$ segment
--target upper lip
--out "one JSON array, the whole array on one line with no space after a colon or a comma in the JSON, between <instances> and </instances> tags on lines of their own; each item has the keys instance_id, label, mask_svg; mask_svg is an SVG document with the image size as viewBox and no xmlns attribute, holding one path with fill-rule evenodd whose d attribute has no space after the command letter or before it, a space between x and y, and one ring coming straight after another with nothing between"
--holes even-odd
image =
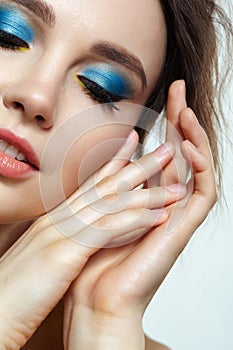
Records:
<instances>
[{"instance_id":1,"label":"upper lip","mask_svg":"<svg viewBox=\"0 0 233 350\"><path fill-rule=\"evenodd\" d=\"M11 131L6 129L0 128L0 139L1 139L12 145L17 148L20 152L24 154L30 164L37 168L39 168L40 164L36 154L33 148L29 142L24 138L18 136Z\"/></svg>"}]
</instances>

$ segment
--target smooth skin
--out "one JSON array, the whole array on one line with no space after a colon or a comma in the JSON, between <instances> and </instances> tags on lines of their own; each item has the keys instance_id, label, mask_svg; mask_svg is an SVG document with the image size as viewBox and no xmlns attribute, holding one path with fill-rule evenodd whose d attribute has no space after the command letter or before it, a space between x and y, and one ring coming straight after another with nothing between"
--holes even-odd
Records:
<instances>
[{"instance_id":1,"label":"smooth skin","mask_svg":"<svg viewBox=\"0 0 233 350\"><path fill-rule=\"evenodd\" d=\"M3 320L1 329L2 335L6 334L10 337L14 333L15 348L22 347L43 320L62 297L71 283L79 274L90 257L100 248L112 242L117 238L139 229L143 231L164 221L167 217L161 217L161 210L157 212L150 210L162 207L164 202L164 195L160 201L153 195L156 202L147 204L144 199L138 200L136 206L134 201L130 201L128 206L123 210L114 214L104 213L100 211L93 210L91 204L87 205L83 200L82 187L69 199L69 203L76 213L80 220L80 227L76 226L74 232L70 233L70 238L66 236L69 229L69 224L63 233L51 221L49 215L41 218L31 226L28 230L1 259L1 285L5 285L1 292L1 316ZM116 185L122 178L135 179L135 173L140 169L142 178L133 184L133 188L146 180L146 175L158 172L159 168L155 166L153 172L151 164L157 160L163 167L172 157L169 151L162 155L158 151L146 156L140 161L140 167L135 163L128 165L127 174L123 169L110 177L105 181L100 181L96 186L98 193L102 192L103 199L108 194L115 193ZM67 217L63 215L63 207L59 207L55 210L58 225L67 221ZM178 196L164 189L168 194L168 202L170 202L173 195L173 202ZM24 281L22 288L16 288ZM162 149L166 149L163 145Z\"/></svg>"},{"instance_id":2,"label":"smooth skin","mask_svg":"<svg viewBox=\"0 0 233 350\"><path fill-rule=\"evenodd\" d=\"M68 314L65 319L65 325L67 329L65 336L66 349L75 349L75 344L81 344L81 349L88 349L95 344L96 349L104 349L111 345L111 349L144 349L144 339L141 321L144 312L147 305L177 258L188 242L196 228L201 224L216 201L215 181L212 158L207 137L197 120L193 112L188 108L183 108L178 115L179 125L174 117L172 122L180 127L185 139L181 146L183 154L192 167L194 187L190 200L184 206L181 200L175 215L184 218L171 234L166 234L167 221L149 232L143 239L118 249L110 249L101 250L89 260L79 277L73 284L66 297L65 310ZM172 97L182 88L176 82L170 89L170 99L168 104L168 116L170 112L169 108L175 105ZM151 343L148 339L146 349L159 349L162 345ZM167 174L174 178L175 174L170 173L172 165L168 164ZM77 322L81 314L87 322ZM93 323L93 328L88 327Z\"/></svg>"},{"instance_id":3,"label":"smooth skin","mask_svg":"<svg viewBox=\"0 0 233 350\"><path fill-rule=\"evenodd\" d=\"M138 115L132 113L132 117L126 118L123 104L119 106L120 112L110 111L91 98L77 81L77 75L87 68L104 63L110 72L114 69L125 76L134 90L133 97L122 101L143 106L150 95L162 68L166 49L166 28L162 10L158 0L117 0L112 8L109 4L109 0L99 0L94 2L90 0L80 1L47 0L46 3L52 8L56 18L55 24L47 25L37 16L26 10L23 13L36 34L31 50L19 51L0 49L1 70L0 75L0 128L8 128L21 137L26 138L32 145L40 161L46 151L46 145L63 124L67 125L72 116L77 115L76 126L76 141L68 151L62 169L62 185L66 196L70 195L78 188L77 176L80 172L80 167L87 154L92 153L91 161L85 164L85 179L104 163L110 160L120 147L116 142L100 151L97 146L110 140L125 139L137 121ZM40 176L49 181L51 177L51 160L41 164L40 171L25 181L13 181L1 177L0 186L1 199L0 208L0 224L6 224L35 218L45 213L41 197ZM139 59L147 77L147 86L143 85L141 80L134 70L93 52L92 47L99 43L111 44L125 50ZM55 142L52 161L60 156ZM67 139L72 131L66 129L61 137ZM56 198L53 207L64 200L64 198ZM22 211L22 198L28 198L24 202ZM84 111L93 110L93 114ZM137 23L137 30L135 33L135 23ZM5 228L1 227L1 233Z\"/></svg>"},{"instance_id":4,"label":"smooth skin","mask_svg":"<svg viewBox=\"0 0 233 350\"><path fill-rule=\"evenodd\" d=\"M138 228L149 229L148 233L135 242L115 248L100 249L75 243L61 234L46 216L39 219L16 243L3 257L1 261L1 294L1 333L0 338L6 349L19 349L24 345L43 320L65 294L64 321L64 349L89 349L94 346L98 349L144 349L144 336L142 328L142 317L147 305L195 230L203 221L216 200L214 173L211 154L207 137L190 108L184 108L177 115L180 127L185 139L181 146L183 155L193 168L194 189L190 200L184 206L181 201L185 194L177 196L164 189L167 199L165 206L169 216L173 216L171 202L180 200L179 211L184 214L181 222L172 234L166 235L168 218L159 219L149 208L145 209L145 201L138 202L135 208L128 207L124 210L113 215L105 215L97 219L98 226L109 233L106 241L99 241L99 248L119 237ZM104 196L115 193L116 185L125 175L124 169L127 169L128 179L134 180L133 187L143 182L143 174L139 181L135 181L134 171L138 171L137 163L125 165L120 161L107 164L103 172L105 178L96 184ZM161 152L157 151L139 161L144 173L152 177L157 171L155 166L154 172L149 165L157 158L168 175L175 177L166 166L172 158L171 150L161 156ZM185 99L183 82L175 82L171 88L170 97L176 93L180 100ZM84 209L80 188L74 196L70 198L70 204ZM129 226L124 232L116 227L115 215L119 223L122 217ZM35 336L24 349L37 349L38 340ZM134 147L131 142L126 145L129 159ZM164 205L164 197L161 203L154 203L153 208L160 210ZM157 344L148 344L147 349L159 349ZM138 217L144 220L141 226L137 221ZM89 224L84 232L89 235ZM24 281L24 288L17 288ZM172 99L167 105L172 107ZM85 191L90 187L84 184ZM97 174L101 180L101 171ZM108 228L114 226L114 231ZM107 176L108 171L113 175ZM198 209L202 206L202 212ZM123 214L127 213L127 219Z\"/></svg>"},{"instance_id":5,"label":"smooth skin","mask_svg":"<svg viewBox=\"0 0 233 350\"><path fill-rule=\"evenodd\" d=\"M0 217L1 223L0 272L0 342L3 349L20 349L31 338L25 349L51 349L51 344L57 349L62 349L61 336L64 332L65 349L81 348L85 350L94 344L100 348L144 349L144 337L141 320L146 306L194 231L204 219L215 201L215 188L213 166L207 138L190 109L186 109L184 82L175 82L170 90L167 107L167 117L184 138L181 148L183 154L192 167L195 185L190 201L181 202L187 192L169 190L166 185L184 182L186 175L186 164L179 153L180 141L175 140L168 129L167 140L175 143L167 153L168 145L144 157L134 164L127 164L137 145L137 137L134 133L121 151L126 159L118 161L109 161L118 149L105 148L104 157L98 152L92 156L99 163L108 162L99 172L90 161L90 167L85 175L87 179L77 191L77 176L81 162L88 152L106 141L119 138L125 139L136 122L137 116L130 122L130 127L123 130L112 122L112 117L102 112L103 120L96 113L94 122L100 125L107 120L110 125L94 134L88 132L72 149L66 161L62 180L69 205L80 220L75 232L70 230L70 219L66 215L66 207L62 204L46 216L42 202L38 174L21 182L1 178L0 189L1 194ZM91 62L103 62L102 58L90 53L90 47L97 41L109 41L126 48L141 60L149 84L143 88L137 75L125 68L123 70L135 88L135 95L130 102L143 105L149 97L163 65L166 45L166 29L159 2L152 0L118 0L114 8L108 6L109 0L94 1L58 0L48 0L56 15L56 25L48 26L28 11L24 12L35 29L35 42L29 51L16 52L1 49L0 112L0 127L9 128L31 142L40 160L47 142L57 129L75 113L80 112L96 104L79 86L73 77ZM184 218L172 235L166 235L168 223ZM50 161L40 169L40 174L50 177ZM55 308L64 295L64 330L62 324L62 304ZM150 187L134 191L137 186L146 182ZM121 202L128 203L123 209L115 201L118 195ZM103 211L95 210L110 202L110 206ZM124 115L119 114L118 123L125 123ZM115 213L108 213L113 201ZM66 236L58 230L61 225L65 229ZM166 178L160 179L161 167ZM136 335L132 344L130 334ZM92 180L87 177L95 171ZM200 204L204 211L199 212ZM109 248L102 249L107 243ZM106 61L110 66L114 63Z\"/></svg>"}]
</instances>

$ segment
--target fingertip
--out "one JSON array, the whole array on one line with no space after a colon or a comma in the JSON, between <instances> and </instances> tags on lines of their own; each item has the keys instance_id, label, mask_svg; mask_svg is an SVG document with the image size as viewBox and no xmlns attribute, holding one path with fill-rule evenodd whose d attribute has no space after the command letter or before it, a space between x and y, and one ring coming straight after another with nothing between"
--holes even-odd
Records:
<instances>
[{"instance_id":1,"label":"fingertip","mask_svg":"<svg viewBox=\"0 0 233 350\"><path fill-rule=\"evenodd\" d=\"M191 126L195 125L199 125L199 122L196 116L196 115L193 110L189 107L185 107L180 113L179 117L181 125Z\"/></svg>"},{"instance_id":2,"label":"fingertip","mask_svg":"<svg viewBox=\"0 0 233 350\"><path fill-rule=\"evenodd\" d=\"M190 161L191 160L190 157L190 153L191 155L193 151L196 155L197 151L199 153L197 148L188 140L186 138L186 140L182 142L181 147L182 152L183 156L187 159L186 160Z\"/></svg>"},{"instance_id":3,"label":"fingertip","mask_svg":"<svg viewBox=\"0 0 233 350\"><path fill-rule=\"evenodd\" d=\"M167 186L167 190L170 190L168 191L174 194L175 193L179 195L183 195L187 192L187 188L185 184L181 183L177 183L175 184L174 184Z\"/></svg>"},{"instance_id":4,"label":"fingertip","mask_svg":"<svg viewBox=\"0 0 233 350\"><path fill-rule=\"evenodd\" d=\"M154 225L155 226L160 225L162 223L167 220L168 216L168 212L164 209L155 209L150 211L153 213L154 220L155 218Z\"/></svg>"},{"instance_id":5,"label":"fingertip","mask_svg":"<svg viewBox=\"0 0 233 350\"><path fill-rule=\"evenodd\" d=\"M171 97L176 96L177 93L184 92L186 93L186 85L184 80L182 79L174 81L170 86L169 91L170 98Z\"/></svg>"},{"instance_id":6,"label":"fingertip","mask_svg":"<svg viewBox=\"0 0 233 350\"><path fill-rule=\"evenodd\" d=\"M138 142L139 138L139 136L135 129L132 129L128 136L126 140L129 141L131 141Z\"/></svg>"},{"instance_id":7,"label":"fingertip","mask_svg":"<svg viewBox=\"0 0 233 350\"><path fill-rule=\"evenodd\" d=\"M155 156L161 158L165 156L168 157L168 156L171 157L174 155L175 151L175 147L173 143L171 142L167 142L161 145L152 152Z\"/></svg>"},{"instance_id":8,"label":"fingertip","mask_svg":"<svg viewBox=\"0 0 233 350\"><path fill-rule=\"evenodd\" d=\"M121 152L120 153L126 149L131 150L134 152L135 152L136 148L137 150L139 140L139 136L137 132L133 129L132 129L130 133L128 135L126 139L119 152Z\"/></svg>"},{"instance_id":9,"label":"fingertip","mask_svg":"<svg viewBox=\"0 0 233 350\"><path fill-rule=\"evenodd\" d=\"M187 162L191 165L195 172L196 171L203 171L205 168L205 159L204 155L188 140L186 140L182 143L181 148L181 150L183 155Z\"/></svg>"},{"instance_id":10,"label":"fingertip","mask_svg":"<svg viewBox=\"0 0 233 350\"><path fill-rule=\"evenodd\" d=\"M206 146L208 142L208 139L206 134L204 130L200 124L198 119L194 112L191 108L186 108L181 111L179 118L180 124L180 126L182 131L186 139L188 139L192 145L194 145L199 148L203 148L203 146L207 147Z\"/></svg>"},{"instance_id":11,"label":"fingertip","mask_svg":"<svg viewBox=\"0 0 233 350\"><path fill-rule=\"evenodd\" d=\"M167 119L172 123L177 123L179 118L179 114L181 110L187 107L186 96L186 88L185 81L183 80L177 80L172 83L170 87L168 92L168 96L166 108Z\"/></svg>"}]
</instances>

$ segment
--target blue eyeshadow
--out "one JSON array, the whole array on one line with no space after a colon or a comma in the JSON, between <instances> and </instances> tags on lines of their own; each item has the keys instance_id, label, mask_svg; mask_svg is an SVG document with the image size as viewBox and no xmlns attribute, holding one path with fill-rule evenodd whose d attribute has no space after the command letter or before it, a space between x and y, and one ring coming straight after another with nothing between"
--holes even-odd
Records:
<instances>
[{"instance_id":1,"label":"blue eyeshadow","mask_svg":"<svg viewBox=\"0 0 233 350\"><path fill-rule=\"evenodd\" d=\"M15 9L2 6L0 6L0 30L4 31L17 37L28 44L32 43L32 42L34 38L34 33L32 29L28 23L26 21L23 14L19 11Z\"/></svg>"},{"instance_id":2,"label":"blue eyeshadow","mask_svg":"<svg viewBox=\"0 0 233 350\"><path fill-rule=\"evenodd\" d=\"M92 81L100 86L107 91L112 94L120 97L127 98L133 97L134 92L128 80L124 75L120 73L115 69L111 68L106 64L102 64L90 67L83 70L80 75Z\"/></svg>"}]
</instances>

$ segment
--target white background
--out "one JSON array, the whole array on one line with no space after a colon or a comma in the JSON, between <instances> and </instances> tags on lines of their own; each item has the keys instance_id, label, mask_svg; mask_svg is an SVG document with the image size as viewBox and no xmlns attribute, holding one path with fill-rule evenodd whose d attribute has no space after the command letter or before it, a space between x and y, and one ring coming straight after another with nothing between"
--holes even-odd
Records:
<instances>
[{"instance_id":1,"label":"white background","mask_svg":"<svg viewBox=\"0 0 233 350\"><path fill-rule=\"evenodd\" d=\"M155 296L148 308L144 318L144 330L150 337L167 345L173 350L233 350L233 344L233 155L233 148L226 140L224 146L223 166L224 190L228 208L223 201L222 208L218 205L202 226L196 233ZM229 126L227 131L230 138L233 142L233 133L231 129L233 118L233 85L232 80L225 95L225 116L228 121ZM233 19L232 13L227 7L229 0L219 0L222 6L226 8L228 15Z\"/></svg>"}]
</instances>

